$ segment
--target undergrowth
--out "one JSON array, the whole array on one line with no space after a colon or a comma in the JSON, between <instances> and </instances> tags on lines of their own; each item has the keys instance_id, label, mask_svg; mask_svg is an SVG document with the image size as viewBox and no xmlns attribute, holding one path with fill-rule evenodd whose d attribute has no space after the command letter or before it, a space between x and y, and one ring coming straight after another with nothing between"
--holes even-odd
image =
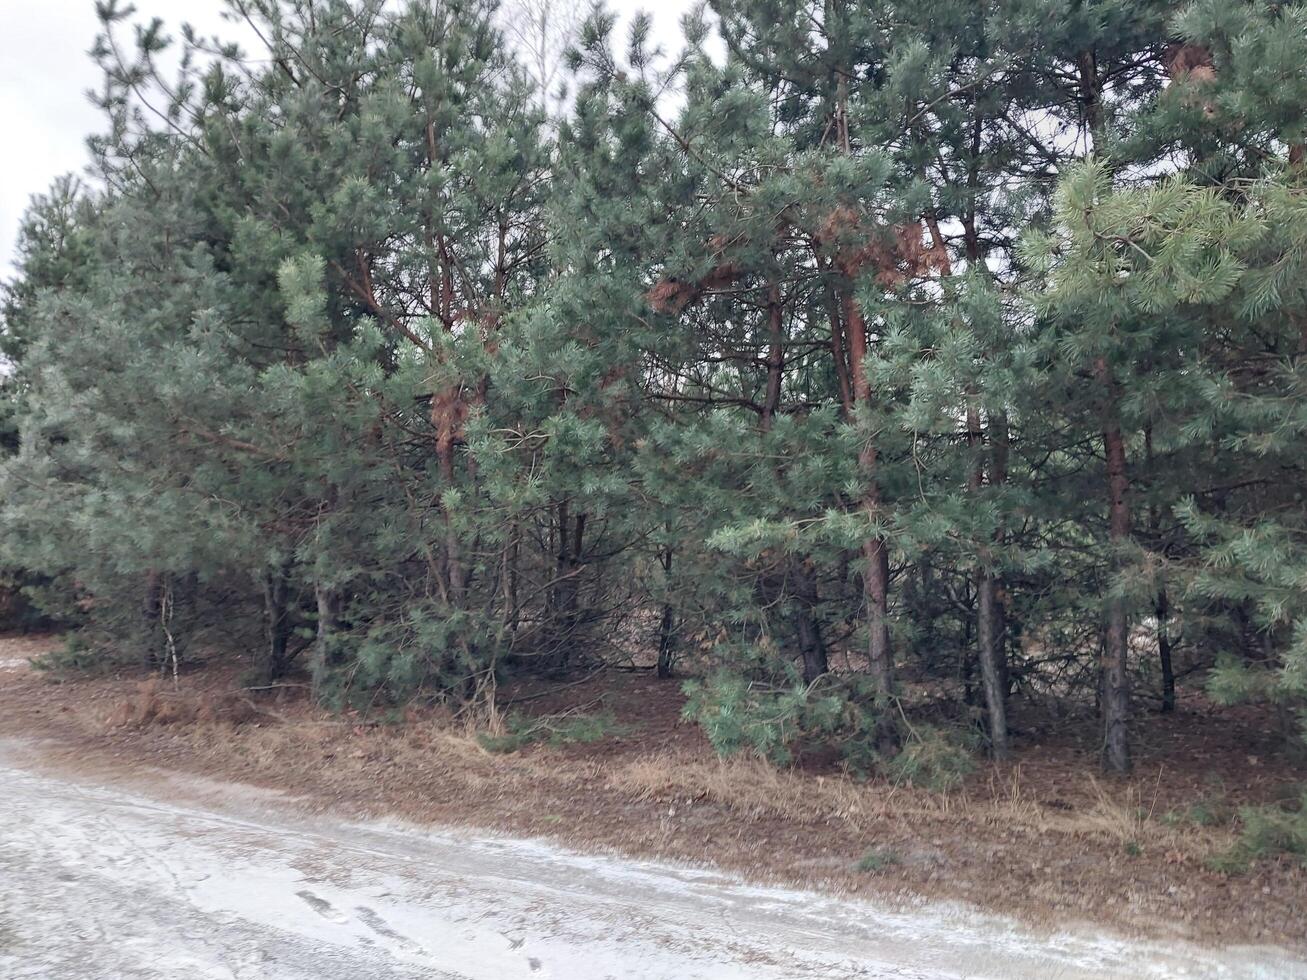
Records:
<instances>
[{"instance_id":1,"label":"undergrowth","mask_svg":"<svg viewBox=\"0 0 1307 980\"><path fill-rule=\"evenodd\" d=\"M751 754L780 766L790 765L803 750L825 747L838 749L848 769L855 775L879 774L897 783L906 783L939 792L955 789L974 768L975 739L960 731L909 723L897 703L878 704L861 678L839 678L827 675L808 685L792 672L781 685L770 684L722 673L703 681L687 681L683 718L699 723L718 756ZM896 751L883 747L889 741L898 742ZM883 738L887 731L895 735L890 739Z\"/></svg>"},{"instance_id":2,"label":"undergrowth","mask_svg":"<svg viewBox=\"0 0 1307 980\"><path fill-rule=\"evenodd\" d=\"M901 859L896 852L883 848L871 848L861 857L856 866L857 870L864 873L879 873L901 863Z\"/></svg>"},{"instance_id":3,"label":"undergrowth","mask_svg":"<svg viewBox=\"0 0 1307 980\"><path fill-rule=\"evenodd\" d=\"M90 642L78 633L70 633L59 647L31 658L30 663L34 669L52 678L61 680L71 676L95 676L107 674L137 661L112 650L107 650Z\"/></svg>"},{"instance_id":4,"label":"undergrowth","mask_svg":"<svg viewBox=\"0 0 1307 980\"><path fill-rule=\"evenodd\" d=\"M1212 869L1227 874L1245 874L1258 861L1284 856L1297 860L1307 867L1307 789L1302 789L1298 798L1267 805L1241 807L1238 812L1239 837L1233 846L1209 859L1208 864Z\"/></svg>"},{"instance_id":5,"label":"undergrowth","mask_svg":"<svg viewBox=\"0 0 1307 980\"><path fill-rule=\"evenodd\" d=\"M879 762L879 771L896 782L906 783L936 792L944 792L957 788L975 768L974 746L975 739L964 734L928 726L918 726L908 732L906 740L898 753Z\"/></svg>"},{"instance_id":6,"label":"undergrowth","mask_svg":"<svg viewBox=\"0 0 1307 980\"><path fill-rule=\"evenodd\" d=\"M556 746L571 744L589 744L624 732L626 727L618 724L611 711L594 714L567 713L534 717L511 713L504 720L503 734L479 733L476 739L485 750L495 753L512 753L529 745L541 743Z\"/></svg>"}]
</instances>

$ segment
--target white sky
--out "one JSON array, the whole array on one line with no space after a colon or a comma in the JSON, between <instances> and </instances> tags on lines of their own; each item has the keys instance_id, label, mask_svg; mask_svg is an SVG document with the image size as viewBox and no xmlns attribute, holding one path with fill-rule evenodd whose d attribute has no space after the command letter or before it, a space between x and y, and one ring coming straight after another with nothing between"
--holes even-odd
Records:
<instances>
[{"instance_id":1,"label":"white sky","mask_svg":"<svg viewBox=\"0 0 1307 980\"><path fill-rule=\"evenodd\" d=\"M82 171L88 162L84 138L100 128L100 114L89 102L86 92L99 86L99 72L87 54L99 27L92 0L0 0L0 156L0 281L12 275L13 246L20 220L32 196L45 191L57 175ZM239 37L232 26L221 21L222 0L134 0L142 16L161 16L171 29L187 20L205 34ZM609 0L610 8L627 13L642 9L653 10L657 35L671 51L676 49L680 15L691 7L693 0Z\"/></svg>"}]
</instances>

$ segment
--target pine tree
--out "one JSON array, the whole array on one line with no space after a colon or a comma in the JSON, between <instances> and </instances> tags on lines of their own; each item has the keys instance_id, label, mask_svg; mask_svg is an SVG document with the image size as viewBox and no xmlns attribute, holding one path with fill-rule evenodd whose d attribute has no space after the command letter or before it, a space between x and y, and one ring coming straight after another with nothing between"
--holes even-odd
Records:
<instances>
[{"instance_id":1,"label":"pine tree","mask_svg":"<svg viewBox=\"0 0 1307 980\"><path fill-rule=\"evenodd\" d=\"M947 692L936 714L982 733L994 758L1009 756L1014 691L1101 711L1107 769L1128 770L1130 714L1150 696L1174 709L1181 677L1205 669L1213 695L1272 699L1288 723L1304 699L1302 363L1303 6L1078 0L867 5L846 0L719 0L686 21L683 51L656 51L648 18L637 18L621 51L612 13L593 11L567 64L575 99L558 119L501 32L504 14L492 1L232 0L258 45L252 53L101 4L104 132L91 141L101 189L62 182L32 209L4 309L5 405L14 430L3 472L2 556L106 652L129 650L152 669L175 668L213 623L237 623L264 680L306 665L324 702L376 706L421 696L487 704L503 678L645 657L658 674L693 673L690 706L717 744L789 759L802 739L837 742L852 768L921 775L921 759L959 760L912 717L919 687Z\"/></svg>"}]
</instances>

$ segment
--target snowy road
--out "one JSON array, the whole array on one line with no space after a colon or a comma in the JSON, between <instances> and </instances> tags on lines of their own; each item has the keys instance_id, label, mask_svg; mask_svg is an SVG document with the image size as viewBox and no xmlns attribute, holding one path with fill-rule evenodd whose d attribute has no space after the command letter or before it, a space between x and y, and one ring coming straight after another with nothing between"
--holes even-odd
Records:
<instances>
[{"instance_id":1,"label":"snowy road","mask_svg":"<svg viewBox=\"0 0 1307 980\"><path fill-rule=\"evenodd\" d=\"M273 796L238 787L161 781L148 791L87 784L36 770L11 746L0 752L0 978L188 980L387 980L391 978L474 978L478 980L690 980L694 978L999 978L1222 977L1307 978L1307 965L1271 950L1210 951L1076 934L1036 936L999 919L932 905L905 912L813 894L754 886L717 872L579 855L543 843L302 816Z\"/></svg>"}]
</instances>

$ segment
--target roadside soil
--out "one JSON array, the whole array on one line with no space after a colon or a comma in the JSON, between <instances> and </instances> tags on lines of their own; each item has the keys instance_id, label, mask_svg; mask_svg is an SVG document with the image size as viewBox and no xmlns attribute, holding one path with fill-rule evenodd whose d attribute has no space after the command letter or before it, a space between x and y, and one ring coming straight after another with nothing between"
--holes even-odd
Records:
<instances>
[{"instance_id":1,"label":"roadside soil","mask_svg":"<svg viewBox=\"0 0 1307 980\"><path fill-rule=\"evenodd\" d=\"M540 716L612 714L622 724L594 743L536 744L503 755L488 752L467 725L437 709L412 709L390 720L331 714L311 704L303 684L245 691L237 680L249 667L237 661L183 672L177 681L125 675L55 678L29 668L27 659L58 646L56 637L0 638L0 737L42 739L45 758L54 766L121 779L159 769L290 792L308 810L478 828L546 838L570 847L715 865L764 881L913 904L924 898L955 900L1043 927L1089 921L1132 936L1214 943L1274 944L1307 951L1307 867L1289 856L1259 861L1247 874L1229 876L1210 870L1205 862L1233 842L1231 817L1240 804L1268 802L1297 791L1307 774L1280 753L1270 718L1255 710L1222 710L1191 694L1173 715L1140 714L1135 727L1136 774L1124 781L1095 778L1097 734L1090 720L1048 718L1016 706L1017 752L1008 766L983 766L955 793L936 794L880 781L856 782L819 758L784 772L747 759L717 760L697 727L681 721L681 685L641 671L614 671L568 684L537 685L501 692L502 710ZM859 861L874 850L876 871L859 871ZM1194 811L1218 821L1207 827L1185 816Z\"/></svg>"}]
</instances>

